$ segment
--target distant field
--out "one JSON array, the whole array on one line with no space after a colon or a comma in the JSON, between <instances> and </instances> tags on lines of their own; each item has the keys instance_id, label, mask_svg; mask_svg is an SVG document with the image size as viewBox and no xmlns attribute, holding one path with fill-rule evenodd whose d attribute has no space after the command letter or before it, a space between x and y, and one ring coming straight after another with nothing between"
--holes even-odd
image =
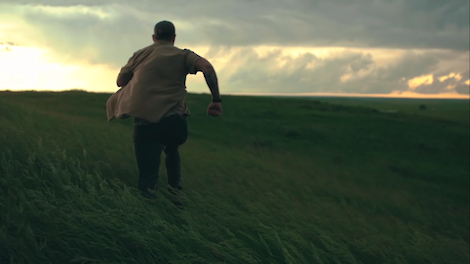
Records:
<instances>
[{"instance_id":1,"label":"distant field","mask_svg":"<svg viewBox=\"0 0 470 264\"><path fill-rule=\"evenodd\" d=\"M469 189L470 145L469 100L423 100L344 98L308 98L298 99L224 96L224 116L212 119L205 114L211 96L189 94L187 99L192 115L189 119L190 135L187 143L181 148L186 209L176 208L167 198L165 170L162 166L157 201L144 200L135 192L137 173L133 153L131 120L106 122L105 106L109 94L93 94L81 92L46 93L28 92L0 92L0 263L228 263L411 263L469 263ZM427 105L425 110L418 109L421 104Z\"/></svg>"},{"instance_id":2,"label":"distant field","mask_svg":"<svg viewBox=\"0 0 470 264\"><path fill-rule=\"evenodd\" d=\"M360 98L352 97L348 98L344 97L304 97L301 99L307 99L336 104L341 104L351 106L358 106L374 108L380 111L392 113L404 113L422 116L425 117L449 119L461 121L470 120L470 100L464 99L419 99L397 98ZM420 109L421 104L426 106L425 110Z\"/></svg>"}]
</instances>

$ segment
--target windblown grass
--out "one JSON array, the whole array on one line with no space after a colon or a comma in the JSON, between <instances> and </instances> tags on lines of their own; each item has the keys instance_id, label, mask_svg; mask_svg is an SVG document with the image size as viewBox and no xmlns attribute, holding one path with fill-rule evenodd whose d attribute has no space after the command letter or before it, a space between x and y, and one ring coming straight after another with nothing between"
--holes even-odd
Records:
<instances>
[{"instance_id":1,"label":"windblown grass","mask_svg":"<svg viewBox=\"0 0 470 264\"><path fill-rule=\"evenodd\" d=\"M450 118L442 114L422 116L409 113L386 114L371 108L333 104L312 100L241 97L224 97L224 116L216 119L205 116L205 112L210 96L189 94L187 99L193 116L189 117L190 135L188 142L181 148L185 207L181 210L171 203L165 188L166 180L164 166L159 181L158 200L146 200L135 192L137 173L133 153L131 120L106 122L105 105L108 94L90 94L82 92L50 93L3 93L0 98L0 263L334 263L469 263L469 120L454 115L468 115L468 102L457 102Z\"/></svg>"}]
</instances>

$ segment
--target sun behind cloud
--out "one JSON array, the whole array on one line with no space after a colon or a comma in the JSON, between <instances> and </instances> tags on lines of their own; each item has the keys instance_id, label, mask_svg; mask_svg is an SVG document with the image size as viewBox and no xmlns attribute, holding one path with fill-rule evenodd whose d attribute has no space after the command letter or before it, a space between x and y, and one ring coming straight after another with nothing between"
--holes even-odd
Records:
<instances>
[{"instance_id":1,"label":"sun behind cloud","mask_svg":"<svg viewBox=\"0 0 470 264\"><path fill-rule=\"evenodd\" d=\"M63 64L58 62L54 62L48 59L48 51L43 49L9 45L13 43L1 43L0 48L0 86L3 89L18 90L49 90L56 91L75 88L84 88L91 91L109 91L115 87L114 81L116 76L116 69L113 69L106 65L95 64L93 65L77 62L77 64Z\"/></svg>"}]
</instances>

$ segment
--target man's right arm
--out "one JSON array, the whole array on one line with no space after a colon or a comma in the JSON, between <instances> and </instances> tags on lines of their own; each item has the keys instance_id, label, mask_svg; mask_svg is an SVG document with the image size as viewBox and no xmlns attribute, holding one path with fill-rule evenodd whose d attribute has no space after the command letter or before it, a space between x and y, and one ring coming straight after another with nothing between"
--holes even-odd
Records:
<instances>
[{"instance_id":1,"label":"man's right arm","mask_svg":"<svg viewBox=\"0 0 470 264\"><path fill-rule=\"evenodd\" d=\"M122 87L128 84L130 80L131 80L133 76L133 72L132 67L134 62L135 56L136 58L136 53L134 53L128 60L127 64L121 68L121 69L118 75L116 83L118 87Z\"/></svg>"},{"instance_id":2,"label":"man's right arm","mask_svg":"<svg viewBox=\"0 0 470 264\"><path fill-rule=\"evenodd\" d=\"M122 87L128 84L130 80L131 80L133 76L133 72L129 71L127 72L121 71L118 76L116 82L118 87Z\"/></svg>"},{"instance_id":3,"label":"man's right arm","mask_svg":"<svg viewBox=\"0 0 470 264\"><path fill-rule=\"evenodd\" d=\"M196 63L195 64L195 69L203 73L207 84L211 92L212 96L212 98L217 100L221 98L220 95L218 83L218 79L215 70L209 61L201 57L201 58L197 59Z\"/></svg>"}]
</instances>

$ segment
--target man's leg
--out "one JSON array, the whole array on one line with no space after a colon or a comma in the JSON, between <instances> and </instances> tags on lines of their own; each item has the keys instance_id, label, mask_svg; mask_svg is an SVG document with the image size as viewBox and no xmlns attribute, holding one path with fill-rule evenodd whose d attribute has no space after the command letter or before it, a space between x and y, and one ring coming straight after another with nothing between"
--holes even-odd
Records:
<instances>
[{"instance_id":1,"label":"man's leg","mask_svg":"<svg viewBox=\"0 0 470 264\"><path fill-rule=\"evenodd\" d=\"M138 189L142 192L147 193L148 190L155 190L159 175L160 161L163 145L156 140L155 133L153 125L134 125L134 147L137 164L139 172Z\"/></svg>"},{"instance_id":2,"label":"man's leg","mask_svg":"<svg viewBox=\"0 0 470 264\"><path fill-rule=\"evenodd\" d=\"M167 172L168 180L168 184L173 188L180 189L182 188L181 183L181 162L179 152L179 146L166 146L164 150L166 155L165 163Z\"/></svg>"},{"instance_id":3,"label":"man's leg","mask_svg":"<svg viewBox=\"0 0 470 264\"><path fill-rule=\"evenodd\" d=\"M165 163L167 171L168 179L168 184L173 188L181 189L181 163L179 151L179 146L185 143L188 137L188 130L186 118L177 115L166 118L162 123L162 130L161 141L165 146L165 152L166 156Z\"/></svg>"}]
</instances>

